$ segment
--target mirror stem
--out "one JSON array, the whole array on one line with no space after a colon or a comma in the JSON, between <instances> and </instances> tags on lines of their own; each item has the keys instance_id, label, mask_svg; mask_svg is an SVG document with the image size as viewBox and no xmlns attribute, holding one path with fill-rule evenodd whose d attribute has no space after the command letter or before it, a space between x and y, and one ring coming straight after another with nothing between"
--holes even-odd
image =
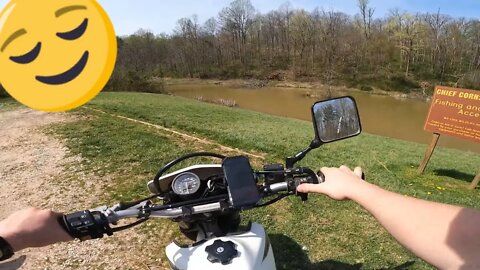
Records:
<instances>
[{"instance_id":1,"label":"mirror stem","mask_svg":"<svg viewBox=\"0 0 480 270\"><path fill-rule=\"evenodd\" d=\"M321 146L321 144L320 140L316 139L314 139L309 146L309 147L301 151L294 156L292 157L288 157L286 160L286 168L289 169L293 168L294 164L300 161L312 150Z\"/></svg>"}]
</instances>

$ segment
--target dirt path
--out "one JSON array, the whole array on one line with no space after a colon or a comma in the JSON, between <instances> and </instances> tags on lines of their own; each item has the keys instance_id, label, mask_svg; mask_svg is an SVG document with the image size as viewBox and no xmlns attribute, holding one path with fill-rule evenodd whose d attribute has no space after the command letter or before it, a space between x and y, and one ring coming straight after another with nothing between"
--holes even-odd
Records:
<instances>
[{"instance_id":1,"label":"dirt path","mask_svg":"<svg viewBox=\"0 0 480 270\"><path fill-rule=\"evenodd\" d=\"M16 109L18 110L0 112L0 201L0 219L4 218L11 212L30 206L53 209L64 212L90 208L102 202L103 195L102 188L106 186L105 180L72 168L71 164L79 164L81 157L69 155L68 150L61 141L44 130L48 125L68 121L75 121L75 116L68 114L51 114L38 112L27 109ZM134 231L130 231L118 237L93 241L64 243L39 249L31 249L19 252L13 259L5 263L0 264L0 270L7 269L160 269L142 263L144 256L140 249L136 249L134 245L139 246L145 239Z\"/></svg>"}]
</instances>

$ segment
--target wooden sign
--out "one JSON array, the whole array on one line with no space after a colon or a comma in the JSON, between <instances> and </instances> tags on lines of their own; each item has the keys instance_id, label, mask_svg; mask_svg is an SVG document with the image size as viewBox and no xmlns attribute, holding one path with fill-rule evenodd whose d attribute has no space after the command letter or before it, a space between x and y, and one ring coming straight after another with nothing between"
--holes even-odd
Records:
<instances>
[{"instance_id":1,"label":"wooden sign","mask_svg":"<svg viewBox=\"0 0 480 270\"><path fill-rule=\"evenodd\" d=\"M480 143L480 91L438 86L435 89L431 105L427 119L424 126L424 130L434 133L447 135Z\"/></svg>"},{"instance_id":2,"label":"wooden sign","mask_svg":"<svg viewBox=\"0 0 480 270\"><path fill-rule=\"evenodd\" d=\"M480 144L480 91L440 86L436 86L428 116L423 129L433 133L432 141L429 147L426 151L424 158L418 169L419 173L423 173L432 155L441 134L447 135L475 142ZM480 180L480 171L472 182L470 188L474 188Z\"/></svg>"}]
</instances>

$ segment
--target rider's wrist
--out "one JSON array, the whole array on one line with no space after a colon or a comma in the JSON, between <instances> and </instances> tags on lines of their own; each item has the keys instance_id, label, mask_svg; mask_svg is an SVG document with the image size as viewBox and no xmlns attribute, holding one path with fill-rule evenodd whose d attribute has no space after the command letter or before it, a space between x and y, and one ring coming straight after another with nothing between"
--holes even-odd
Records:
<instances>
[{"instance_id":1,"label":"rider's wrist","mask_svg":"<svg viewBox=\"0 0 480 270\"><path fill-rule=\"evenodd\" d=\"M366 194L368 189L370 189L372 185L369 183L364 181L360 181L356 180L351 187L350 189L349 187L350 192L348 193L346 197L350 200L357 202L357 203L362 200L362 199Z\"/></svg>"},{"instance_id":2,"label":"rider's wrist","mask_svg":"<svg viewBox=\"0 0 480 270\"><path fill-rule=\"evenodd\" d=\"M26 248L23 243L23 241L21 237L19 237L20 233L15 230L18 228L11 228L8 224L4 222L0 222L0 236L8 242L12 248L14 252L18 251L22 249Z\"/></svg>"},{"instance_id":3,"label":"rider's wrist","mask_svg":"<svg viewBox=\"0 0 480 270\"><path fill-rule=\"evenodd\" d=\"M2 238L9 243L14 253L22 249L24 249L24 245L22 243L21 239L13 234L5 233L0 232L0 237Z\"/></svg>"},{"instance_id":4,"label":"rider's wrist","mask_svg":"<svg viewBox=\"0 0 480 270\"><path fill-rule=\"evenodd\" d=\"M2 261L6 260L10 258L14 255L14 251L10 243L5 238L1 237L0 238L0 261Z\"/></svg>"}]
</instances>

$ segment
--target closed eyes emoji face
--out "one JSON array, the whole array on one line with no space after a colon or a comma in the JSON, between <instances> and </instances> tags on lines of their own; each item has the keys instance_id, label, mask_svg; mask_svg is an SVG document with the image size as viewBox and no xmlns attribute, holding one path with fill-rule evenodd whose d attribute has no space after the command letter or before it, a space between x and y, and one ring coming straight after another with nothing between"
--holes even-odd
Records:
<instances>
[{"instance_id":1,"label":"closed eyes emoji face","mask_svg":"<svg viewBox=\"0 0 480 270\"><path fill-rule=\"evenodd\" d=\"M34 109L51 112L64 111L83 105L99 93L107 82L114 68L116 57L116 39L113 27L107 15L98 3L94 0L79 0L71 1L49 0L12 0L3 10L0 14L0 82L10 95L23 104Z\"/></svg>"}]
</instances>

